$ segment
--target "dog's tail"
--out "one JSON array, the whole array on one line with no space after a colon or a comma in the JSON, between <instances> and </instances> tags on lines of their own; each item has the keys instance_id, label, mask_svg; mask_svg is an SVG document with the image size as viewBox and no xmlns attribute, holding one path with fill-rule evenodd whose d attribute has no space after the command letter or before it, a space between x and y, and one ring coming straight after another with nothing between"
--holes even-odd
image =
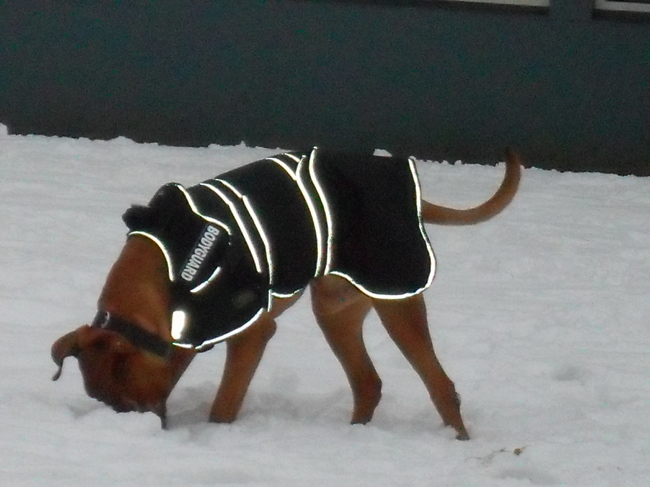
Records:
<instances>
[{"instance_id":1,"label":"dog's tail","mask_svg":"<svg viewBox=\"0 0 650 487\"><path fill-rule=\"evenodd\" d=\"M424 222L443 225L469 225L479 223L488 220L501 212L512 200L518 188L521 175L522 158L512 150L508 149L506 156L506 170L504 178L500 186L492 197L477 207L466 209L454 209L436 205L422 200L422 215Z\"/></svg>"}]
</instances>

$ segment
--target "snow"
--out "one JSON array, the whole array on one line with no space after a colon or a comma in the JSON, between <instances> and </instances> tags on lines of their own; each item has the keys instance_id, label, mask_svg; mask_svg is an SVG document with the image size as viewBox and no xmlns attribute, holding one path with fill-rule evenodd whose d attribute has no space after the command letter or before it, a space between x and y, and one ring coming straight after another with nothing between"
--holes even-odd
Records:
<instances>
[{"instance_id":1,"label":"snow","mask_svg":"<svg viewBox=\"0 0 650 487\"><path fill-rule=\"evenodd\" d=\"M367 345L384 383L384 396L370 425L350 427L351 399L345 377L313 321L306 298L280 318L279 327L253 383L239 419L230 426L205 422L223 364L223 345L197 358L170 397L170 431L162 431L154 414L119 414L86 396L75 360L70 358L58 383L49 381L56 368L48 353L53 340L92 318L103 281L125 238L120 215L132 203L145 203L159 186L169 181L191 184L281 150L243 147L172 148L120 139L105 141L0 134L0 246L0 486L183 486L220 485L281 486L430 486L503 487L535 485L637 487L650 486L650 179L597 174L576 174L526 169L518 197L501 216L473 227L427 227L440 264L435 282L426 294L431 325L438 354L462 396L464 416L473 440L457 442L451 429L443 427L421 383L373 315L366 324ZM469 206L484 200L498 186L504 167L418 162L425 198L440 205Z\"/></svg>"}]
</instances>

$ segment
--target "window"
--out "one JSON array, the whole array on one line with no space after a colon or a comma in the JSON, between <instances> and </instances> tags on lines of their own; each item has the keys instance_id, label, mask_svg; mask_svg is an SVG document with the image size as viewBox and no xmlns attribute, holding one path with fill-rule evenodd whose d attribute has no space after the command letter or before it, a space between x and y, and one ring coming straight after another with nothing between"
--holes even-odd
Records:
<instances>
[{"instance_id":1,"label":"window","mask_svg":"<svg viewBox=\"0 0 650 487\"><path fill-rule=\"evenodd\" d=\"M595 0L595 8L599 10L603 10L615 12L641 12L650 13L650 0Z\"/></svg>"},{"instance_id":2,"label":"window","mask_svg":"<svg viewBox=\"0 0 650 487\"><path fill-rule=\"evenodd\" d=\"M529 7L549 7L550 3L550 0L444 0L450 2L480 3L490 4L511 5Z\"/></svg>"}]
</instances>

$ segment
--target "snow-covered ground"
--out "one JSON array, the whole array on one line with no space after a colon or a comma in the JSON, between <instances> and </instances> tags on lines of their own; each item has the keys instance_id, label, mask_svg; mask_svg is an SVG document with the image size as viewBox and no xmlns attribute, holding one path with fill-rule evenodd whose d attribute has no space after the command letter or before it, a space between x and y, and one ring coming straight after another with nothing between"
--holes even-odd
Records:
<instances>
[{"instance_id":1,"label":"snow-covered ground","mask_svg":"<svg viewBox=\"0 0 650 487\"><path fill-rule=\"evenodd\" d=\"M642 487L650 484L650 179L596 174L572 174L526 169L518 198L500 217L475 227L427 227L439 261L438 276L426 295L437 352L463 398L463 412L473 440L461 443L442 425L423 387L373 315L366 324L367 345L384 382L384 396L373 421L365 426L350 426L351 398L344 376L311 317L307 298L285 314L250 390L239 420L231 425L208 424L205 419L220 377L224 354L223 344L197 358L169 400L171 430L162 432L154 414L119 414L86 396L75 359L68 360L62 378L54 384L49 348L56 338L91 319L102 283L125 238L120 215L133 202L145 203L159 186L169 181L191 184L280 150L241 147L177 148L137 144L128 140L98 141L0 135L0 480L0 486L164 486L235 485L266 486L396 486L503 487L532 485ZM493 193L505 168L420 162L425 198L436 203L471 206Z\"/></svg>"}]
</instances>

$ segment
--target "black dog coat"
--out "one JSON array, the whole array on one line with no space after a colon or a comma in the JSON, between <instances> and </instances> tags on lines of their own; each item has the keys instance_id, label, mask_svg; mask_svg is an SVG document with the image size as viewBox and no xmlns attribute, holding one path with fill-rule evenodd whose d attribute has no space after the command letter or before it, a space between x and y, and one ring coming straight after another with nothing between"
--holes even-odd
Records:
<instances>
[{"instance_id":1,"label":"black dog coat","mask_svg":"<svg viewBox=\"0 0 650 487\"><path fill-rule=\"evenodd\" d=\"M131 235L142 235L154 241L165 255L172 292L172 334L176 345L203 349L248 328L265 311L270 309L273 297L289 297L303 290L313 278L331 274L343 277L368 296L378 299L399 299L418 294L430 285L435 271L435 259L421 221L420 190L414 162L408 159L331 153L315 149L311 152L282 154L249 164L189 188L173 183L163 186L146 207L134 206L123 215Z\"/></svg>"}]
</instances>

